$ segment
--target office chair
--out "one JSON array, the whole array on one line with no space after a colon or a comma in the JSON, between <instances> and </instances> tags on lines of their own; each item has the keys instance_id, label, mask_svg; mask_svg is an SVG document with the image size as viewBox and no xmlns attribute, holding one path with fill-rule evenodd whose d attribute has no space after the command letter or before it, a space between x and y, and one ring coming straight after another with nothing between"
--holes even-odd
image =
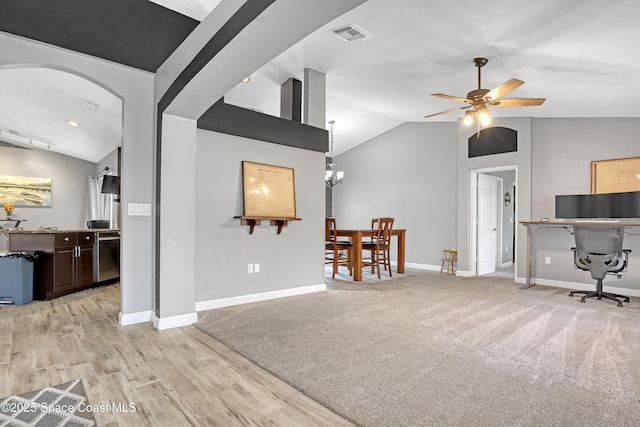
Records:
<instances>
[{"instance_id":1,"label":"office chair","mask_svg":"<svg viewBox=\"0 0 640 427\"><path fill-rule=\"evenodd\" d=\"M629 297L622 295L604 292L602 283L607 274L612 274L621 277L621 273L626 271L628 262L628 254L632 251L622 248L624 233L624 226L613 226L573 225L576 247L572 249L574 253L574 263L576 268L590 272L593 279L597 281L595 291L571 291L568 296L573 296L577 293L586 295L581 297L581 302L585 303L587 298L595 297L599 300L604 297L616 302L618 307L622 307L622 300L629 303Z\"/></svg>"}]
</instances>

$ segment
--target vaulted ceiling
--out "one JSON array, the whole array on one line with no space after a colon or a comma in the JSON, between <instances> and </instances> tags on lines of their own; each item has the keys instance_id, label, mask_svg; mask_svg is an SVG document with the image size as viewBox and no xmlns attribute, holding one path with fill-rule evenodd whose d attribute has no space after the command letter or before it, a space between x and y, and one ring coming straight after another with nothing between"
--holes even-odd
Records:
<instances>
[{"instance_id":1,"label":"vaulted ceiling","mask_svg":"<svg viewBox=\"0 0 640 427\"><path fill-rule=\"evenodd\" d=\"M640 106L635 99L640 90L640 57L633 54L639 34L640 1L622 0L607 3L600 0L499 0L442 2L435 0L371 0L324 26L251 75L251 82L239 85L224 98L230 103L275 115L279 114L279 87L289 76L302 80L304 68L312 68L327 75L327 120L335 120L335 155L407 121L453 121L463 116L460 111L424 120L423 116L462 105L454 101L430 96L437 92L463 97L477 86L477 73L472 61L476 56L490 59L482 74L482 87L491 89L514 77L527 82L506 97L547 97L546 103L538 107L492 109L493 116L570 117L640 117ZM220 0L111 0L107 2L29 0L4 0L0 17L0 31L116 62L152 73L216 5ZM78 153L78 157L93 161L108 148L118 144L109 128L122 125L111 117L88 116L80 105L83 99L109 107L97 111L114 114L109 95L58 80L53 69L34 94L34 77L0 70L0 129L10 129L55 142L72 140L67 127L27 128L36 121L59 123L81 110L86 120L79 129L92 130L92 141L105 141L107 147L92 154ZM354 25L369 36L349 43L330 31L346 24ZM17 119L17 105L32 113L28 118ZM58 101L67 98L70 110L62 112ZM64 150L61 142L53 148L71 156L75 149ZM108 125L88 124L92 120L108 120ZM47 112L56 116L45 119Z\"/></svg>"}]
</instances>

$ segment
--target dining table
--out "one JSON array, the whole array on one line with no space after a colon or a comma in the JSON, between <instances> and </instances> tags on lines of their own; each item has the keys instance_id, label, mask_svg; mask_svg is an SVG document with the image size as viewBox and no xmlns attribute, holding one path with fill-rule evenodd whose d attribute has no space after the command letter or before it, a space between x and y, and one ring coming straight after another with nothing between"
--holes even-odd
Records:
<instances>
[{"instance_id":1,"label":"dining table","mask_svg":"<svg viewBox=\"0 0 640 427\"><path fill-rule=\"evenodd\" d=\"M377 229L336 229L336 235L340 237L348 237L353 246L352 248L354 256L352 257L352 261L354 269L353 280L356 281L362 281L362 246L363 238L368 237L372 237L377 235ZM405 241L406 229L391 229L391 237L397 237L397 273L402 274L405 272Z\"/></svg>"}]
</instances>

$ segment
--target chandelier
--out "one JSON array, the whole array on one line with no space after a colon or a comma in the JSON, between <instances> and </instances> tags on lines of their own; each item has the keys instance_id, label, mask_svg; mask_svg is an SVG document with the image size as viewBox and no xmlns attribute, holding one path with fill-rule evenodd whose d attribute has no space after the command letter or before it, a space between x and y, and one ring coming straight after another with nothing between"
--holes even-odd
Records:
<instances>
[{"instance_id":1,"label":"chandelier","mask_svg":"<svg viewBox=\"0 0 640 427\"><path fill-rule=\"evenodd\" d=\"M327 168L325 172L325 181L327 186L331 188L343 182L344 172L340 171L338 172L334 171L335 164L333 161L333 128L334 120L329 121L330 127L330 159L327 163Z\"/></svg>"}]
</instances>

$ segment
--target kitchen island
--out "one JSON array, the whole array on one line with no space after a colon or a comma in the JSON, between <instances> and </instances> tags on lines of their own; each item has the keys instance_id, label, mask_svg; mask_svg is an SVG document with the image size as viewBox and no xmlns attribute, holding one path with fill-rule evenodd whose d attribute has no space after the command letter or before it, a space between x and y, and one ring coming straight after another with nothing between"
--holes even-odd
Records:
<instances>
[{"instance_id":1,"label":"kitchen island","mask_svg":"<svg viewBox=\"0 0 640 427\"><path fill-rule=\"evenodd\" d=\"M48 300L54 298L87 289L94 283L94 244L96 240L96 230L9 230L9 251L38 251L39 255L34 266L34 299Z\"/></svg>"}]
</instances>

